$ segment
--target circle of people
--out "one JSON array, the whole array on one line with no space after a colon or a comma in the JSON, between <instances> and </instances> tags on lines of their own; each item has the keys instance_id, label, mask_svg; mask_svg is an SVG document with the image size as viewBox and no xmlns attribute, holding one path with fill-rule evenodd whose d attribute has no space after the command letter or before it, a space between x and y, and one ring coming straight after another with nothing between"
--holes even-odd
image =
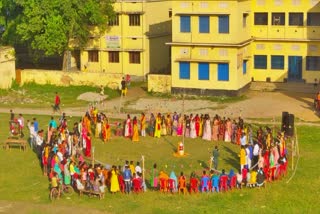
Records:
<instances>
[{"instance_id":1,"label":"circle of people","mask_svg":"<svg viewBox=\"0 0 320 214\"><path fill-rule=\"evenodd\" d=\"M146 131L151 136L159 138L163 135L183 136L193 138L201 137L203 140L232 142L240 146L239 158L240 162L240 169L236 173L232 168L228 175L224 170L218 171L219 150L217 145L213 151L213 159L214 168L205 170L200 174L192 171L189 182L182 171L178 178L173 170L169 176L166 172L157 170L157 163L150 171L149 187L163 191L184 193L188 192L196 192L223 191L236 187L240 188L244 185L252 187L264 185L266 181L272 181L286 174L287 160L286 139L284 133L278 132L277 138L272 136L272 130L268 127L258 129L255 138L251 125L245 125L243 120L240 116L237 121L215 115L212 122L208 114L202 115L182 115L175 112L172 116L168 114L163 116L159 113L156 117L151 113L147 124L146 116L143 112L138 122L137 116L132 119L128 114L123 126L119 122L115 124L115 130L114 135L131 138L134 142L139 141L139 136L146 136ZM86 113L79 122L74 123L72 130L68 129L66 113L63 113L59 120L59 125L52 116L49 122L47 134L44 136L44 130L39 130L39 125L36 118L28 122L31 146L37 154L45 175L50 179L52 189L61 185L70 185L79 190L88 190L99 192L104 192L106 187L112 193L121 191L127 193L131 191L138 192L146 191L147 187L144 177L144 170L141 169L139 160L134 167L133 161L126 161L124 166L114 166L98 164L93 165L86 162L82 154L87 157L91 157L91 138L93 129L95 137L100 137L105 143L111 139L111 124L105 114L98 112L96 108L92 107Z\"/></svg>"}]
</instances>

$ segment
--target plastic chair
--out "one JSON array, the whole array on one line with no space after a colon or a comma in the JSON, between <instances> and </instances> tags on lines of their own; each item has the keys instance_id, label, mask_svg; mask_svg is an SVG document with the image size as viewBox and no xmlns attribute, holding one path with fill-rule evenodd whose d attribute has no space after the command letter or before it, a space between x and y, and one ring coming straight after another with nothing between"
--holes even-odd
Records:
<instances>
[{"instance_id":1,"label":"plastic chair","mask_svg":"<svg viewBox=\"0 0 320 214\"><path fill-rule=\"evenodd\" d=\"M232 176L230 180L229 187L231 190L235 188L236 188L237 182L237 178L234 174L234 176Z\"/></svg>"},{"instance_id":2,"label":"plastic chair","mask_svg":"<svg viewBox=\"0 0 320 214\"><path fill-rule=\"evenodd\" d=\"M274 180L275 178L276 167L275 166L271 168L269 168L269 180Z\"/></svg>"},{"instance_id":3,"label":"plastic chair","mask_svg":"<svg viewBox=\"0 0 320 214\"><path fill-rule=\"evenodd\" d=\"M142 191L141 184L140 180L136 178L132 180L133 192L138 193Z\"/></svg>"},{"instance_id":4,"label":"plastic chair","mask_svg":"<svg viewBox=\"0 0 320 214\"><path fill-rule=\"evenodd\" d=\"M269 181L269 176L270 178L269 173L269 168L267 167L266 166L263 170L265 176L265 180L268 181Z\"/></svg>"},{"instance_id":5,"label":"plastic chair","mask_svg":"<svg viewBox=\"0 0 320 214\"><path fill-rule=\"evenodd\" d=\"M215 192L219 192L219 177L217 176L213 176L211 180L212 186L212 192L217 191Z\"/></svg>"},{"instance_id":6,"label":"plastic chair","mask_svg":"<svg viewBox=\"0 0 320 214\"><path fill-rule=\"evenodd\" d=\"M219 187L220 191L227 191L228 189L228 184L227 186L228 181L228 177L227 175L224 175L220 176L220 178Z\"/></svg>"},{"instance_id":7,"label":"plastic chair","mask_svg":"<svg viewBox=\"0 0 320 214\"><path fill-rule=\"evenodd\" d=\"M122 176L119 176L119 180L118 178L120 190L122 193L125 191L125 183Z\"/></svg>"},{"instance_id":8,"label":"plastic chair","mask_svg":"<svg viewBox=\"0 0 320 214\"><path fill-rule=\"evenodd\" d=\"M186 181L184 177L182 179L180 176L178 183L178 187L179 195L182 191L184 195L185 193L186 195L187 190L186 185Z\"/></svg>"},{"instance_id":9,"label":"plastic chair","mask_svg":"<svg viewBox=\"0 0 320 214\"><path fill-rule=\"evenodd\" d=\"M209 182L210 178L207 176L203 176L201 179L201 192L208 192L209 190Z\"/></svg>"},{"instance_id":10,"label":"plastic chair","mask_svg":"<svg viewBox=\"0 0 320 214\"><path fill-rule=\"evenodd\" d=\"M209 179L208 184L208 191L211 192L212 192L212 183L211 179Z\"/></svg>"},{"instance_id":11,"label":"plastic chair","mask_svg":"<svg viewBox=\"0 0 320 214\"><path fill-rule=\"evenodd\" d=\"M169 179L168 182L168 191L171 191L169 192L174 193L175 189L175 180L173 179Z\"/></svg>"},{"instance_id":12,"label":"plastic chair","mask_svg":"<svg viewBox=\"0 0 320 214\"><path fill-rule=\"evenodd\" d=\"M160 181L160 191L165 192L167 191L167 180L163 178L161 178Z\"/></svg>"},{"instance_id":13,"label":"plastic chair","mask_svg":"<svg viewBox=\"0 0 320 214\"><path fill-rule=\"evenodd\" d=\"M195 178L194 177L190 179L190 194L192 192L197 193L198 191L198 185L199 181Z\"/></svg>"}]
</instances>

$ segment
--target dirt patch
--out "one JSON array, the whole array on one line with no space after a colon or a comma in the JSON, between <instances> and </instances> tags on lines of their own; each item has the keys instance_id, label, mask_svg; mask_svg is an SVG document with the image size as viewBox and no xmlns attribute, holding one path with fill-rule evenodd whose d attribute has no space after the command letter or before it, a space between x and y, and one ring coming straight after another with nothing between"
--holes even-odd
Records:
<instances>
[{"instance_id":1,"label":"dirt patch","mask_svg":"<svg viewBox=\"0 0 320 214\"><path fill-rule=\"evenodd\" d=\"M102 95L98 93L91 92L87 92L82 94L77 97L77 100L82 100L90 102L100 102L107 99L108 96L106 95Z\"/></svg>"},{"instance_id":2,"label":"dirt patch","mask_svg":"<svg viewBox=\"0 0 320 214\"><path fill-rule=\"evenodd\" d=\"M185 112L195 112L199 113L205 110L212 108L218 108L218 104L217 103L205 100L187 100L165 99L155 99L141 98L136 101L137 102L131 103L125 108L132 109L133 109L141 111L152 112L156 113L159 112L163 113L170 112L176 112L180 113Z\"/></svg>"},{"instance_id":3,"label":"dirt patch","mask_svg":"<svg viewBox=\"0 0 320 214\"><path fill-rule=\"evenodd\" d=\"M295 115L295 117L305 121L319 121L319 117L313 109L313 99L312 94L284 93L282 92L265 92L249 91L246 95L249 99L233 103L227 103L221 104L214 102L203 100L185 100L185 101L173 99L168 99L138 98L137 101L131 102L125 107L129 109L155 113L159 112L163 113L175 111L179 113L186 112L184 113L203 114L207 113L212 116L218 114L224 117L236 118L240 116L246 118L278 118L282 116L282 112L286 111Z\"/></svg>"}]
</instances>

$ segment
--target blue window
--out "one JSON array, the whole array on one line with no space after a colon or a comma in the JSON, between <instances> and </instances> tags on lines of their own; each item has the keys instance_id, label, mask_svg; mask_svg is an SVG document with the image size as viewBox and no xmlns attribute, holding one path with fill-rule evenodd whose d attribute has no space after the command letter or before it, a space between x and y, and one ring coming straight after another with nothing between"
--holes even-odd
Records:
<instances>
[{"instance_id":1,"label":"blue window","mask_svg":"<svg viewBox=\"0 0 320 214\"><path fill-rule=\"evenodd\" d=\"M229 81L229 64L225 63L222 63L218 64L218 81Z\"/></svg>"},{"instance_id":2,"label":"blue window","mask_svg":"<svg viewBox=\"0 0 320 214\"><path fill-rule=\"evenodd\" d=\"M180 32L190 32L190 16L180 16Z\"/></svg>"},{"instance_id":3,"label":"blue window","mask_svg":"<svg viewBox=\"0 0 320 214\"><path fill-rule=\"evenodd\" d=\"M284 56L276 55L272 55L271 58L271 69L284 69Z\"/></svg>"},{"instance_id":4,"label":"blue window","mask_svg":"<svg viewBox=\"0 0 320 214\"><path fill-rule=\"evenodd\" d=\"M242 64L243 71L242 69L243 74L246 74L247 72L247 60L243 60L243 66Z\"/></svg>"},{"instance_id":5,"label":"blue window","mask_svg":"<svg viewBox=\"0 0 320 214\"><path fill-rule=\"evenodd\" d=\"M209 16L199 16L199 33L209 33Z\"/></svg>"},{"instance_id":6,"label":"blue window","mask_svg":"<svg viewBox=\"0 0 320 214\"><path fill-rule=\"evenodd\" d=\"M254 55L254 68L257 69L267 69L267 56L265 55Z\"/></svg>"},{"instance_id":7,"label":"blue window","mask_svg":"<svg viewBox=\"0 0 320 214\"><path fill-rule=\"evenodd\" d=\"M182 79L190 79L190 63L188 62L180 62L179 65L179 78Z\"/></svg>"},{"instance_id":8,"label":"blue window","mask_svg":"<svg viewBox=\"0 0 320 214\"><path fill-rule=\"evenodd\" d=\"M229 15L222 15L220 16L219 17L219 33L229 33Z\"/></svg>"},{"instance_id":9,"label":"blue window","mask_svg":"<svg viewBox=\"0 0 320 214\"><path fill-rule=\"evenodd\" d=\"M198 66L198 79L201 80L209 80L209 63L199 63Z\"/></svg>"}]
</instances>

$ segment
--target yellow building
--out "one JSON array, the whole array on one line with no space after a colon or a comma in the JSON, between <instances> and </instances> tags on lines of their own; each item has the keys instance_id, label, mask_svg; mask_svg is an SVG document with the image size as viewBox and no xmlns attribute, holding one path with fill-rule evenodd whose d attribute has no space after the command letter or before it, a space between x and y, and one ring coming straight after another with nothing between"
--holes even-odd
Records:
<instances>
[{"instance_id":1,"label":"yellow building","mask_svg":"<svg viewBox=\"0 0 320 214\"><path fill-rule=\"evenodd\" d=\"M320 76L320 5L319 0L279 0L265 1L259 0L257 1L252 1L252 14L251 18L253 23L251 33L254 38L252 45L253 79L257 81L270 81L274 82L291 81L298 81L310 83L314 83L315 79L319 80Z\"/></svg>"},{"instance_id":2,"label":"yellow building","mask_svg":"<svg viewBox=\"0 0 320 214\"><path fill-rule=\"evenodd\" d=\"M171 45L172 81L171 93L187 93L209 95L219 95L223 94L236 95L240 93L249 86L251 81L304 81L313 83L315 78L320 78L320 55L319 50L320 46L320 17L319 0L228 0L221 1L217 0L205 1L173 1L172 6L173 17L172 22L172 42L166 44Z\"/></svg>"},{"instance_id":3,"label":"yellow building","mask_svg":"<svg viewBox=\"0 0 320 214\"><path fill-rule=\"evenodd\" d=\"M165 43L171 41L171 2L164 0L155 1L153 0L119 0L114 3L114 9L116 13L116 17L112 22L108 23L108 31L103 35L99 35L98 30L93 32L87 47L80 54L81 66L81 70L89 72L98 72L128 74L134 77L143 78L150 72L155 73L170 70L170 60L169 55L170 51L170 47L166 46Z\"/></svg>"}]
</instances>

